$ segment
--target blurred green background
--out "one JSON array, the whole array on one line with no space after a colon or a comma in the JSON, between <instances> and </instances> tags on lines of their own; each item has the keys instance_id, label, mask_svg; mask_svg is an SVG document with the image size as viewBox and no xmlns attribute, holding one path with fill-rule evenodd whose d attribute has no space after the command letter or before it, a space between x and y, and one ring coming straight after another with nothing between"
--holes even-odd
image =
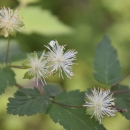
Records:
<instances>
[{"instance_id":1,"label":"blurred green background","mask_svg":"<svg viewBox=\"0 0 130 130\"><path fill-rule=\"evenodd\" d=\"M122 72L124 74L130 71L130 66L130 5L130 0L97 0L54 0L56 1L48 0L1 0L0 3L1 6L8 6L13 9L18 8L20 9L20 15L25 24L25 28L13 38L11 38L11 46L10 55L17 55L20 53L24 53L38 51L42 51L46 48L43 46L55 39L62 45L67 44L66 49L71 49L72 48L78 50L77 61L75 61L79 64L74 67L74 72L75 76L71 80L66 78L64 79L59 79L57 75L53 76L46 81L49 83L57 83L62 85L63 89L67 89L68 91L76 89L80 89L81 91L85 91L88 87L103 86L95 80L93 76L93 62L95 53L95 49L98 42L100 42L105 34L109 35L110 38L114 47L117 49L120 61L123 69ZM64 128L58 124L53 123L53 122L48 115L37 115L29 117L23 117L8 115L6 112L6 105L8 101L8 97L12 97L16 90L15 86L14 88L8 88L4 94L0 98L0 130L64 130ZM104 126L109 130L130 130L130 122L118 113L116 117L106 117L103 121ZM16 76L17 82L23 86L28 87L33 86L33 84L27 80L23 80L23 75L25 71L16 69L14 69ZM0 54L1 62L3 58L4 60L3 54L4 55L7 43L6 39L3 37L1 37L0 42L0 47L1 49ZM21 65L21 61L17 61L17 56L13 58L13 65ZM130 82L129 77L128 77L121 83L129 86Z\"/></svg>"}]
</instances>

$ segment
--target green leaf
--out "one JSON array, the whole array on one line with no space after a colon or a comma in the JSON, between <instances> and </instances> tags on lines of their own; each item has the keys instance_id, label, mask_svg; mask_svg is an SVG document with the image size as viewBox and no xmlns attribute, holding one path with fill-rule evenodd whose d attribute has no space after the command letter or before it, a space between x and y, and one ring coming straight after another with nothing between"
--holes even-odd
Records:
<instances>
[{"instance_id":1,"label":"green leaf","mask_svg":"<svg viewBox=\"0 0 130 130\"><path fill-rule=\"evenodd\" d=\"M15 85L16 81L15 79L15 75L13 71L8 67L4 68L0 68L0 94L4 93L5 89L9 86L11 86Z\"/></svg>"},{"instance_id":2,"label":"green leaf","mask_svg":"<svg viewBox=\"0 0 130 130\"><path fill-rule=\"evenodd\" d=\"M29 116L39 113L45 113L51 102L49 96L45 95L41 95L38 89L36 88L32 89L22 88L23 89L19 89L14 95L14 98L9 98L9 103L7 105L7 113L10 114L22 116L26 115Z\"/></svg>"},{"instance_id":3,"label":"green leaf","mask_svg":"<svg viewBox=\"0 0 130 130\"><path fill-rule=\"evenodd\" d=\"M12 56L11 61L14 62L18 61L23 60L26 58L26 54L24 53L18 53L20 54L16 54Z\"/></svg>"},{"instance_id":4,"label":"green leaf","mask_svg":"<svg viewBox=\"0 0 130 130\"><path fill-rule=\"evenodd\" d=\"M35 53L28 53L26 54L26 53L18 53L18 54L15 54L11 57L11 61L15 62L16 61L24 60L27 61L27 56L29 56L29 57L31 56L32 57ZM40 57L42 55L43 51L39 51L37 53L38 56ZM23 64L24 67L24 64L25 64L25 67L27 67L28 68L28 66L26 66L27 63L25 63ZM25 59L26 59L26 60Z\"/></svg>"},{"instance_id":5,"label":"green leaf","mask_svg":"<svg viewBox=\"0 0 130 130\"><path fill-rule=\"evenodd\" d=\"M20 11L20 14L23 18L24 16L23 22L25 25L25 29L24 29L21 31L28 34L35 33L33 32L38 33L42 35L54 35L71 34L73 32L72 28L71 28L63 23L55 16L53 16L49 10L44 10L37 7L26 7Z\"/></svg>"},{"instance_id":6,"label":"green leaf","mask_svg":"<svg viewBox=\"0 0 130 130\"><path fill-rule=\"evenodd\" d=\"M51 96L55 96L59 94L63 91L60 85L54 84L46 84L48 85L44 86L44 89L47 94Z\"/></svg>"},{"instance_id":7,"label":"green leaf","mask_svg":"<svg viewBox=\"0 0 130 130\"><path fill-rule=\"evenodd\" d=\"M96 121L95 121L94 117L92 120L90 117L91 116L86 115L86 110L85 108L81 108L67 107L59 105L55 103L53 103L49 109L48 108L47 112L55 123L57 123L57 122L61 125L67 130L105 130L105 128ZM74 91L70 91L72 92L64 92L59 95L56 97L55 98L55 102L56 102L73 106L82 106L84 103L84 92Z\"/></svg>"},{"instance_id":8,"label":"green leaf","mask_svg":"<svg viewBox=\"0 0 130 130\"><path fill-rule=\"evenodd\" d=\"M35 76L32 75L29 75L27 71L24 75L23 79L31 79Z\"/></svg>"},{"instance_id":9,"label":"green leaf","mask_svg":"<svg viewBox=\"0 0 130 130\"><path fill-rule=\"evenodd\" d=\"M126 93L124 93L116 94L112 95L115 97L115 104L117 108L126 109L127 109L127 112L121 112L122 115L126 117L126 119L130 120L130 92ZM119 91L130 90L128 86L122 85L119 85L112 87L111 91L115 92L113 91Z\"/></svg>"},{"instance_id":10,"label":"green leaf","mask_svg":"<svg viewBox=\"0 0 130 130\"><path fill-rule=\"evenodd\" d=\"M18 0L20 3L20 5L26 5L32 3L36 3L40 1L41 0Z\"/></svg>"},{"instance_id":11,"label":"green leaf","mask_svg":"<svg viewBox=\"0 0 130 130\"><path fill-rule=\"evenodd\" d=\"M98 45L96 49L96 55L94 63L94 69L95 71L94 76L96 80L103 84L111 86L115 85L117 83L122 79L123 79L123 76L121 76L121 67L118 59L117 52L111 45L110 38L109 40L108 36L105 36L103 39Z\"/></svg>"}]
</instances>

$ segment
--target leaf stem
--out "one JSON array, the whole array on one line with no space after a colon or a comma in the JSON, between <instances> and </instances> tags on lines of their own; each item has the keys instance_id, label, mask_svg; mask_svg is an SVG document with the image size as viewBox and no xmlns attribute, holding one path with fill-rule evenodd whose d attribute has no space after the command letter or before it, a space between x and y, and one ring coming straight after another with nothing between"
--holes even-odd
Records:
<instances>
[{"instance_id":1,"label":"leaf stem","mask_svg":"<svg viewBox=\"0 0 130 130\"><path fill-rule=\"evenodd\" d=\"M124 76L121 80L111 86L113 87L118 84L130 75L130 72Z\"/></svg>"},{"instance_id":2,"label":"leaf stem","mask_svg":"<svg viewBox=\"0 0 130 130\"><path fill-rule=\"evenodd\" d=\"M5 63L6 61L6 67L7 65L9 52L10 41L10 37L8 35L8 41L6 53L6 59Z\"/></svg>"},{"instance_id":3,"label":"leaf stem","mask_svg":"<svg viewBox=\"0 0 130 130\"><path fill-rule=\"evenodd\" d=\"M9 66L13 68L25 69L23 66L11 65Z\"/></svg>"},{"instance_id":4,"label":"leaf stem","mask_svg":"<svg viewBox=\"0 0 130 130\"><path fill-rule=\"evenodd\" d=\"M58 105L67 107L78 108L86 108L83 106L76 106L65 104L60 103L58 102L52 101L52 103L58 104Z\"/></svg>"}]
</instances>

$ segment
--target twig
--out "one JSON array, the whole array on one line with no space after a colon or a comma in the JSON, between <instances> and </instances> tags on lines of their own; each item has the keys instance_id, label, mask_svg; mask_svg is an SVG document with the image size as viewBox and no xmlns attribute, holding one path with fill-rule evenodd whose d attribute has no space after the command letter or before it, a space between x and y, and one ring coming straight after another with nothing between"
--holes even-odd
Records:
<instances>
[{"instance_id":1,"label":"twig","mask_svg":"<svg viewBox=\"0 0 130 130\"><path fill-rule=\"evenodd\" d=\"M10 65L10 67L15 68L24 69L26 69L22 66Z\"/></svg>"},{"instance_id":2,"label":"twig","mask_svg":"<svg viewBox=\"0 0 130 130\"><path fill-rule=\"evenodd\" d=\"M8 41L6 53L6 57L5 61L6 59L5 63L6 61L6 65L7 67L8 59L9 51L10 41L10 37L8 35Z\"/></svg>"},{"instance_id":3,"label":"twig","mask_svg":"<svg viewBox=\"0 0 130 130\"><path fill-rule=\"evenodd\" d=\"M127 109L124 109L115 107L116 110L121 113L127 112Z\"/></svg>"},{"instance_id":4,"label":"twig","mask_svg":"<svg viewBox=\"0 0 130 130\"><path fill-rule=\"evenodd\" d=\"M112 92L115 94L119 94L126 93L130 92L130 90L121 90L117 91Z\"/></svg>"},{"instance_id":5,"label":"twig","mask_svg":"<svg viewBox=\"0 0 130 130\"><path fill-rule=\"evenodd\" d=\"M22 86L16 83L15 86L19 88L24 88Z\"/></svg>"}]
</instances>

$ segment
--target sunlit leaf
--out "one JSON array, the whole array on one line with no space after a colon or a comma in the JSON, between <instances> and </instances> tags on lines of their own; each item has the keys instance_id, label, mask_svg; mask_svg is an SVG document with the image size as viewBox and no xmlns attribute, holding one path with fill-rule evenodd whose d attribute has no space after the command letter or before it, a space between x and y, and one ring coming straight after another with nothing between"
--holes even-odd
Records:
<instances>
[{"instance_id":1,"label":"sunlit leaf","mask_svg":"<svg viewBox=\"0 0 130 130\"><path fill-rule=\"evenodd\" d=\"M116 50L111 46L111 44L110 39L106 36L105 36L102 41L98 44L96 51L96 55L94 63L94 68L95 72L94 75L95 79L103 84L107 85L111 85L111 86L119 82L123 77L122 75L121 77L121 68L118 58Z\"/></svg>"},{"instance_id":2,"label":"sunlit leaf","mask_svg":"<svg viewBox=\"0 0 130 130\"><path fill-rule=\"evenodd\" d=\"M15 80L15 74L14 73L10 68L6 67L7 68L0 68L0 94L2 94L8 86L12 86L15 85L16 81Z\"/></svg>"},{"instance_id":3,"label":"sunlit leaf","mask_svg":"<svg viewBox=\"0 0 130 130\"><path fill-rule=\"evenodd\" d=\"M27 5L27 4L39 2L41 0L17 0L19 1L21 5Z\"/></svg>"},{"instance_id":4,"label":"sunlit leaf","mask_svg":"<svg viewBox=\"0 0 130 130\"><path fill-rule=\"evenodd\" d=\"M38 33L42 35L50 35L69 34L73 32L71 28L63 23L55 16L53 16L49 10L43 10L37 7L26 7L22 9L21 8L20 15L24 17L23 21L25 25L25 29L24 29L21 31L28 34L33 33Z\"/></svg>"},{"instance_id":5,"label":"sunlit leaf","mask_svg":"<svg viewBox=\"0 0 130 130\"><path fill-rule=\"evenodd\" d=\"M80 108L68 107L63 105L59 105L56 103L52 103L47 112L55 123L59 123L61 125L67 130L105 130L105 128L96 121L95 121L94 117L92 120L90 117L91 116L86 115L86 108ZM59 95L56 97L55 98L55 102L59 102L58 103L76 106L82 106L84 102L84 92L74 91L70 91L72 92L64 92Z\"/></svg>"},{"instance_id":6,"label":"sunlit leaf","mask_svg":"<svg viewBox=\"0 0 130 130\"><path fill-rule=\"evenodd\" d=\"M9 98L9 103L7 105L7 113L10 114L22 116L26 115L29 116L34 115L38 113L45 113L50 104L50 98L46 95L41 95L38 89L36 88L32 89L22 88L24 89L20 89L15 93L13 98Z\"/></svg>"}]
</instances>

